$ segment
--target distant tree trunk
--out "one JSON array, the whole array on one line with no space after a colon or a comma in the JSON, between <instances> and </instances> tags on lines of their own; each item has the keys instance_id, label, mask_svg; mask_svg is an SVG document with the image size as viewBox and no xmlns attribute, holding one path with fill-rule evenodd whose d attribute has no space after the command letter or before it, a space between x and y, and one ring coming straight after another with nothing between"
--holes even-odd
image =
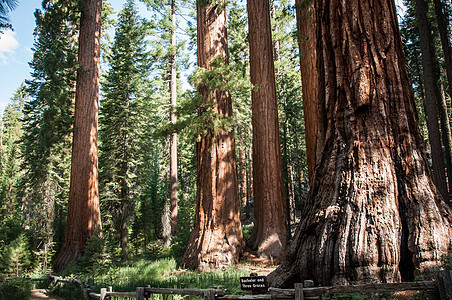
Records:
<instances>
[{"instance_id":1,"label":"distant tree trunk","mask_svg":"<svg viewBox=\"0 0 452 300\"><path fill-rule=\"evenodd\" d=\"M97 139L98 117L99 83L100 41L102 0L84 0L80 5L81 12L79 46L79 61L80 69L77 74L75 110L74 115L74 126L70 189L69 193L68 212L64 242L60 251L54 262L55 271L62 271L69 263L76 262L80 259L87 241L101 226L99 206L98 181L98 150Z\"/></svg>"},{"instance_id":2,"label":"distant tree trunk","mask_svg":"<svg viewBox=\"0 0 452 300\"><path fill-rule=\"evenodd\" d=\"M442 0L433 0L434 5L435 9L436 18L438 25L438 29L440 36L443 54L448 83L448 88L449 96L452 97L452 54L450 42L450 36L448 30L447 18L445 14L445 6Z\"/></svg>"},{"instance_id":3,"label":"distant tree trunk","mask_svg":"<svg viewBox=\"0 0 452 300\"><path fill-rule=\"evenodd\" d=\"M177 219L178 215L177 196L177 133L173 132L171 136L170 149L170 197L171 235L177 234ZM177 80L176 57L176 33L175 35L176 27L176 11L175 0L172 0L171 5L172 22L171 45L174 48L171 59L171 70L170 93L171 103L172 109L170 118L172 124L176 125L177 119L175 112L177 103Z\"/></svg>"},{"instance_id":4,"label":"distant tree trunk","mask_svg":"<svg viewBox=\"0 0 452 300\"><path fill-rule=\"evenodd\" d=\"M452 154L451 149L452 145L452 141L450 125L450 121L448 116L447 107L445 96L440 93L440 97L437 99L438 101L437 105L440 117L441 131L442 140L444 148L443 154L445 158L447 175L447 180L448 188L447 186L448 193L445 200L449 201L449 197L452 193ZM440 79L438 76L438 82ZM437 62L435 58L436 64Z\"/></svg>"},{"instance_id":5,"label":"distant tree trunk","mask_svg":"<svg viewBox=\"0 0 452 300\"><path fill-rule=\"evenodd\" d=\"M286 117L282 123L283 131L282 152L283 150L282 159L283 173L286 208L287 236L288 242L291 238L291 230L290 232L292 217L295 213L295 211L294 200L293 194L291 193L293 184L292 178L290 176L290 167L291 167L287 140L289 133L287 115L287 103L286 94L283 84L279 89L283 106L283 110ZM279 64L281 62L280 47L279 41L275 38L273 38L273 45L274 61ZM276 9L275 0L270 0L269 4L270 6L270 14L271 18L274 22L274 26L272 26L272 32L276 34ZM281 82L281 72L277 66L275 69L276 80L275 89L278 85L278 82Z\"/></svg>"},{"instance_id":6,"label":"distant tree trunk","mask_svg":"<svg viewBox=\"0 0 452 300\"><path fill-rule=\"evenodd\" d=\"M434 0L435 11L441 42L448 84L448 89L449 97L452 97L452 53L450 43L450 37L447 26L447 20L446 20L444 3L440 0ZM442 97L441 106L441 117L443 136L443 140L445 147L445 152L447 168L448 182L448 190L449 194L452 194L452 154L451 149L452 145L449 119L447 111L447 105L444 97Z\"/></svg>"},{"instance_id":7,"label":"distant tree trunk","mask_svg":"<svg viewBox=\"0 0 452 300\"><path fill-rule=\"evenodd\" d=\"M162 231L162 235L163 243L164 247L169 247L171 244L171 216L170 205L166 200L163 207L163 211L161 217Z\"/></svg>"},{"instance_id":8,"label":"distant tree trunk","mask_svg":"<svg viewBox=\"0 0 452 300\"><path fill-rule=\"evenodd\" d=\"M314 279L318 285L349 284L374 281L389 282L414 279L415 275L436 267L442 255L448 254L452 249L452 210L443 200L433 183L418 125L415 103L408 79L398 27L394 0L353 1L333 0L316 0L315 5L317 25L317 59L319 70L319 125L318 136L325 141L314 173L312 185L293 242L287 251L282 265L269 275L269 280L273 286L287 286L305 279Z\"/></svg>"},{"instance_id":9,"label":"distant tree trunk","mask_svg":"<svg viewBox=\"0 0 452 300\"><path fill-rule=\"evenodd\" d=\"M121 252L122 260L123 262L127 262L129 260L128 247L128 236L129 234L128 227L130 216L130 203L129 203L131 200L127 198L124 198L128 201L124 200L122 201L120 207L120 214L121 218L119 226Z\"/></svg>"},{"instance_id":10,"label":"distant tree trunk","mask_svg":"<svg viewBox=\"0 0 452 300\"><path fill-rule=\"evenodd\" d=\"M248 166L246 153L245 136L244 131L241 131L241 146L239 152L239 156L241 163L240 173L241 175L242 180L241 185L241 204L242 206L246 206L248 202L247 183L248 179L247 172L247 164Z\"/></svg>"},{"instance_id":11,"label":"distant tree trunk","mask_svg":"<svg viewBox=\"0 0 452 300\"><path fill-rule=\"evenodd\" d=\"M424 77L425 97L425 104L428 132L431 149L432 168L434 181L439 191L445 200L448 198L448 191L446 181L444 159L442 148L438 119L438 112L437 108L441 97L437 81L438 77L435 74L434 50L432 46L431 33L431 27L427 18L428 8L425 0L415 0L416 16L418 23L419 36L422 60L422 68Z\"/></svg>"},{"instance_id":12,"label":"distant tree trunk","mask_svg":"<svg viewBox=\"0 0 452 300\"><path fill-rule=\"evenodd\" d=\"M250 62L251 83L256 86L252 91L253 156L254 210L255 221L254 226L248 245L260 255L264 256L279 257L287 243L286 205L284 197L284 189L280 142L276 92L270 17L269 1L255 0L248 0L247 4L249 20Z\"/></svg>"},{"instance_id":13,"label":"distant tree trunk","mask_svg":"<svg viewBox=\"0 0 452 300\"><path fill-rule=\"evenodd\" d=\"M317 93L318 87L318 78L316 62L316 25L314 11L314 0L296 0L296 10L297 28L299 36L298 40L300 55L300 64L302 85L303 105L305 128L306 150L309 183L311 187L316 161L316 146L318 141L316 141L318 113Z\"/></svg>"},{"instance_id":14,"label":"distant tree trunk","mask_svg":"<svg viewBox=\"0 0 452 300\"><path fill-rule=\"evenodd\" d=\"M186 251L182 260L184 266L192 269L207 270L230 265L237 262L244 245L240 217L240 207L235 150L234 132L225 128L213 128L213 125L209 124L197 145L197 201L194 228ZM212 62L219 57L222 63L228 64L228 56L225 9L223 0L216 4L207 4L203 1L197 0L197 23L198 67L210 70L214 69ZM218 87L213 89L208 88L208 83L204 82L199 85L198 90L203 97L202 106L199 110L200 117L209 113L208 109L213 110L215 116L210 116L207 121L213 122L212 118L232 118L232 102L229 93ZM204 108L210 104L212 108ZM218 74L214 79L218 81Z\"/></svg>"}]
</instances>

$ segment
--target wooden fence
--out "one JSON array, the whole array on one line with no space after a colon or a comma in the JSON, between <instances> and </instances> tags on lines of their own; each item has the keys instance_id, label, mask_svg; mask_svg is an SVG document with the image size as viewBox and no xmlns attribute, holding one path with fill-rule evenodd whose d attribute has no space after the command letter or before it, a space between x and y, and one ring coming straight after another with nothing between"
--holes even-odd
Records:
<instances>
[{"instance_id":1,"label":"wooden fence","mask_svg":"<svg viewBox=\"0 0 452 300\"><path fill-rule=\"evenodd\" d=\"M432 281L428 281L397 283L354 285L323 287L313 287L312 281L305 281L304 284L296 283L294 289L287 289L269 288L267 293L263 294L249 295L225 295L225 291L219 288L205 289L179 289L163 288L139 287L133 292L114 292L111 287L101 289L100 294L92 291L92 287L88 284L80 280L74 279L65 279L61 277L50 275L46 278L36 279L31 279L35 281L42 280L51 280L55 285L64 283L77 284L81 289L85 300L92 298L104 300L114 297L133 298L140 300L148 299L152 294L175 295L194 295L201 296L206 300L249 300L260 299L264 300L277 299L283 299L306 300L320 299L324 296L342 295L347 294L374 295L388 292L417 291L425 292L431 299L452 300L452 271L438 271L436 275L436 280Z\"/></svg>"}]
</instances>

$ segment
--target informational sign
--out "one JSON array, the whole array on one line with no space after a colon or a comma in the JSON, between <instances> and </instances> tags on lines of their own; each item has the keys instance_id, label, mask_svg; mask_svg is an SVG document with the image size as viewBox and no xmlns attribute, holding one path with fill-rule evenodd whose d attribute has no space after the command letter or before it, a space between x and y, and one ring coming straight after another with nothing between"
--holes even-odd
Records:
<instances>
[{"instance_id":1,"label":"informational sign","mask_svg":"<svg viewBox=\"0 0 452 300\"><path fill-rule=\"evenodd\" d=\"M268 289L267 277L265 276L251 276L249 277L240 277L240 282L242 291L243 290L250 290L255 291L266 292Z\"/></svg>"}]
</instances>

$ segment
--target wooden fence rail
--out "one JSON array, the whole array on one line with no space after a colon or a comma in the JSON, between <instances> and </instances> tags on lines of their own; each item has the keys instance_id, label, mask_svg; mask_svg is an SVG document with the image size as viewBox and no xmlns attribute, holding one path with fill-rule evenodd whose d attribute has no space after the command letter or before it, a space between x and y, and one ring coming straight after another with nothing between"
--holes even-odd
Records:
<instances>
[{"instance_id":1,"label":"wooden fence rail","mask_svg":"<svg viewBox=\"0 0 452 300\"><path fill-rule=\"evenodd\" d=\"M235 299L246 300L263 299L261 300L278 299L286 299L303 300L320 299L324 296L328 296L342 294L351 294L374 295L378 293L408 291L419 291L426 292L431 299L452 300L452 271L440 271L436 273L436 281L407 282L403 283L369 284L359 285L338 286L324 287L312 287L312 281L305 281L304 285L300 283L296 283L294 289L287 289L269 288L268 292L264 294L252 295L225 295L224 290L218 288L206 289L181 289L163 288L139 287L133 292L114 292L111 287L101 289L100 294L92 292L93 287L83 281L76 279L65 279L61 277L50 275L46 278L30 279L34 281L48 280L55 284L67 283L79 285L86 300L92 298L104 300L113 297L134 298L140 300L149 299L151 294L177 295L196 295L201 296L206 300L230 300ZM5 281L9 279L0 280Z\"/></svg>"},{"instance_id":2,"label":"wooden fence rail","mask_svg":"<svg viewBox=\"0 0 452 300\"><path fill-rule=\"evenodd\" d=\"M216 298L224 295L224 291L221 289L183 289L161 288L142 287L138 287L135 292L113 292L111 288L102 288L100 294L92 293L88 293L89 297L103 300L105 299L109 299L109 297L117 297L134 298L142 300L149 298L151 294L176 295L192 295L203 296L205 300L215 300Z\"/></svg>"},{"instance_id":3,"label":"wooden fence rail","mask_svg":"<svg viewBox=\"0 0 452 300\"><path fill-rule=\"evenodd\" d=\"M294 289L289 289L269 288L268 293L259 295L228 295L217 298L220 299L228 300L237 299L247 300L256 299L293 299L297 300L310 299L321 299L321 296L328 296L340 294L372 294L388 292L395 292L411 290L416 291L425 291L429 294L434 295L438 295L438 286L436 281L425 281L421 282L399 283L375 284L354 285L342 286L318 287L313 287L303 288L302 283L296 283Z\"/></svg>"}]
</instances>

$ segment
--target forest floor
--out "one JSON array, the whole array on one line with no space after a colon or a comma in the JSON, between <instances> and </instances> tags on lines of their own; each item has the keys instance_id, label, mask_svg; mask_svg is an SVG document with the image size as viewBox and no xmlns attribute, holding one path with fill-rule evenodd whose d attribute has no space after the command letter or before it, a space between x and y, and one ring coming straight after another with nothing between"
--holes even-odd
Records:
<instances>
[{"instance_id":1,"label":"forest floor","mask_svg":"<svg viewBox=\"0 0 452 300\"><path fill-rule=\"evenodd\" d=\"M62 300L62 298L49 297L47 294L47 290L43 289L35 289L31 291L32 293L31 300L40 300L44 299L51 300Z\"/></svg>"},{"instance_id":2,"label":"forest floor","mask_svg":"<svg viewBox=\"0 0 452 300\"><path fill-rule=\"evenodd\" d=\"M263 258L259 257L253 253L246 251L243 255L236 267L239 269L249 269L252 273L256 273L260 276L266 276L271 272L279 266L280 261L276 259L268 258Z\"/></svg>"}]
</instances>

